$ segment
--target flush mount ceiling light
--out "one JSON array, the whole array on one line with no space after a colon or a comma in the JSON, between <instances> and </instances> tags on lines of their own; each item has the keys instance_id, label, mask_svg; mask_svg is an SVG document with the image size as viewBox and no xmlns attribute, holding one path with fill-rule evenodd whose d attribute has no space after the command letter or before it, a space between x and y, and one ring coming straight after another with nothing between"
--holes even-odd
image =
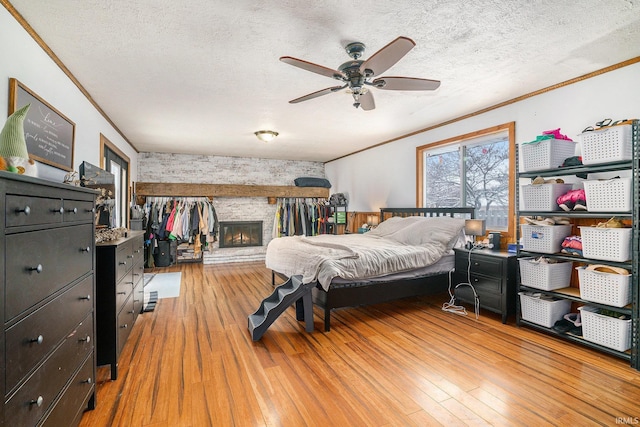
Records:
<instances>
[{"instance_id":1,"label":"flush mount ceiling light","mask_svg":"<svg viewBox=\"0 0 640 427\"><path fill-rule=\"evenodd\" d=\"M269 142L279 135L278 132L273 131L269 130L262 130L254 132L257 138L262 141L265 142Z\"/></svg>"}]
</instances>

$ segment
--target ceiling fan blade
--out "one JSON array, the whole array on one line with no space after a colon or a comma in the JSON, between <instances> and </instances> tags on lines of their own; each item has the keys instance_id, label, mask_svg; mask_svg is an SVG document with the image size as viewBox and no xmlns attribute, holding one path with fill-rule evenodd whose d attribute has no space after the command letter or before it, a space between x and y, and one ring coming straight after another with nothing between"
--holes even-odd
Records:
<instances>
[{"instance_id":1,"label":"ceiling fan blade","mask_svg":"<svg viewBox=\"0 0 640 427\"><path fill-rule=\"evenodd\" d=\"M373 95L371 91L367 91L366 93L360 95L359 98L360 105L362 109L367 111L375 109L375 103Z\"/></svg>"},{"instance_id":2,"label":"ceiling fan blade","mask_svg":"<svg viewBox=\"0 0 640 427\"><path fill-rule=\"evenodd\" d=\"M433 80L407 77L382 77L377 79L376 79L371 82L373 86L383 90L401 90L408 91L435 90L440 86L441 82L437 80Z\"/></svg>"},{"instance_id":3,"label":"ceiling fan blade","mask_svg":"<svg viewBox=\"0 0 640 427\"><path fill-rule=\"evenodd\" d=\"M289 103L293 103L292 104L301 102L322 96L330 93L335 92L346 87L347 86L333 86L335 87L331 87L323 89L289 101Z\"/></svg>"},{"instance_id":4,"label":"ceiling fan blade","mask_svg":"<svg viewBox=\"0 0 640 427\"><path fill-rule=\"evenodd\" d=\"M360 72L364 74L367 69L373 71L373 75L379 75L390 68L412 49L415 45L414 41L404 36L400 36L375 53L368 59L361 64L360 68Z\"/></svg>"},{"instance_id":5,"label":"ceiling fan blade","mask_svg":"<svg viewBox=\"0 0 640 427\"><path fill-rule=\"evenodd\" d=\"M306 61L288 56L284 56L280 58L280 61L299 68L325 76L341 80L345 77L340 71L336 70Z\"/></svg>"}]
</instances>

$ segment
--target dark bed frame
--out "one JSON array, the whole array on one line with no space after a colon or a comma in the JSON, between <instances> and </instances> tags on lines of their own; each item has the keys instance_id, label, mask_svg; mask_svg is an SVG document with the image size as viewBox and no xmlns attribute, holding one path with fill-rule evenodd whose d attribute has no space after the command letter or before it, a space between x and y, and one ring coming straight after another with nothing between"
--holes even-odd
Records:
<instances>
[{"instance_id":1,"label":"dark bed frame","mask_svg":"<svg viewBox=\"0 0 640 427\"><path fill-rule=\"evenodd\" d=\"M399 280L369 282L365 281L341 284L332 284L327 292L318 284L313 290L313 303L324 310L324 328L327 333L330 329L331 311L335 309L368 305L391 301L403 298L425 295L432 295L446 292L448 288L449 273L442 273L409 279ZM380 222L393 216L427 216L431 217L444 216L462 216L468 219L474 219L474 208L468 207L458 208L380 208ZM286 279L282 274L274 272L273 279L275 284L275 274Z\"/></svg>"}]
</instances>

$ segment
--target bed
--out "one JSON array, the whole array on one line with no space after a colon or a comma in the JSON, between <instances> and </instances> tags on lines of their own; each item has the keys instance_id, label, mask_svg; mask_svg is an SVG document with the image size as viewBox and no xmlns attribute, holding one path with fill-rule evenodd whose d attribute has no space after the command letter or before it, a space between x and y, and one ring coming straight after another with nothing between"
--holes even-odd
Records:
<instances>
[{"instance_id":1,"label":"bed","mask_svg":"<svg viewBox=\"0 0 640 427\"><path fill-rule=\"evenodd\" d=\"M275 287L276 276L285 279L293 275L300 275L308 282L313 279L316 284L313 290L313 303L324 311L324 328L327 333L330 329L331 310L380 303L408 297L444 293L448 288L449 273L453 268L453 257L451 248L464 227L464 219L474 218L474 209L467 207L462 208L381 208L380 213L380 224L377 229L369 232L374 237L376 231L380 230L378 234L394 233L394 229L389 229L390 224L400 224L400 218L415 217L435 217L462 218L455 221L442 220L447 222L446 228L451 227L453 231L462 221L462 227L458 231L456 238L444 249L439 249L443 254L427 255L427 264L410 268L403 264L405 258L400 258L400 271L386 271L382 274L371 276L371 269L366 269L347 274L338 271L341 262L352 263L351 257L345 256L339 262L329 261L309 261L305 258L298 259L291 265L282 262L283 252L298 253L305 253L307 257L312 259L323 251L332 254L339 250L349 250L339 246L332 248L334 240L319 244L318 249L310 245L310 250L290 245L294 240L289 237L272 240L267 249L266 266L272 270L272 282ZM311 274L299 265L308 262L312 263L312 270L319 263L330 265L329 273ZM365 236L351 235L350 239L355 239L355 245L360 246ZM297 304L297 320L304 320L301 304ZM400 233L415 240L408 228ZM420 222L419 228L425 223L417 219L410 219L402 222ZM408 257L414 257L419 264L422 255L409 254ZM430 229L429 233L437 237L438 232ZM444 242L448 236L440 236L440 243ZM328 236L324 239L342 238L340 236ZM298 236L298 240L310 240ZM431 262L434 257L438 258L435 262ZM375 259L384 261L384 257ZM407 251L411 248L400 248Z\"/></svg>"}]
</instances>

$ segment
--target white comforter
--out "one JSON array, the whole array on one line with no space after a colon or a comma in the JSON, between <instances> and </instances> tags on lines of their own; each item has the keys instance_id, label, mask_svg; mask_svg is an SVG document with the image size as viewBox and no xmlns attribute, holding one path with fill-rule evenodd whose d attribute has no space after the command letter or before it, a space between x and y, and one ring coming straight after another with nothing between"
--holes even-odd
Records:
<instances>
[{"instance_id":1,"label":"white comforter","mask_svg":"<svg viewBox=\"0 0 640 427\"><path fill-rule=\"evenodd\" d=\"M351 280L369 278L427 266L435 263L454 246L464 227L464 219L445 217L412 217L404 218L394 217L383 222L374 230L363 234L304 236L293 236L273 239L267 247L266 264L268 268L288 276L302 275L303 284L317 280L325 290L328 290L332 279L338 277Z\"/></svg>"}]
</instances>

